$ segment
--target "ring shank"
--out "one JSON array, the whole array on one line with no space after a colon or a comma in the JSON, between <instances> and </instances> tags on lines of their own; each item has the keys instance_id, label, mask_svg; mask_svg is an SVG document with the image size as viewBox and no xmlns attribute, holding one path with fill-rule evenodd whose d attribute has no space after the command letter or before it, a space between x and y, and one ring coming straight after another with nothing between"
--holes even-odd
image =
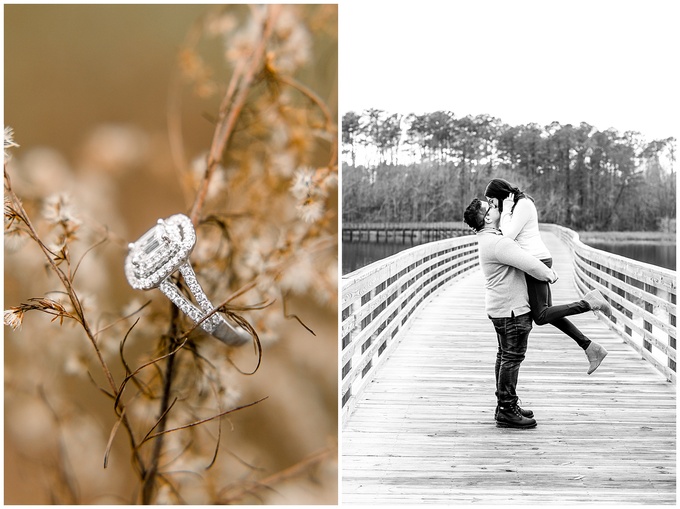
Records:
<instances>
[{"instance_id":1,"label":"ring shank","mask_svg":"<svg viewBox=\"0 0 680 509\"><path fill-rule=\"evenodd\" d=\"M191 293L201 309L195 306L179 289L176 284L171 281L170 277L163 280L159 286L160 290L181 310L204 330L227 345L236 346L246 343L250 338L250 334L238 324L231 325L222 315L214 311L214 307L205 294L197 280L193 269L187 260L179 269Z\"/></svg>"}]
</instances>

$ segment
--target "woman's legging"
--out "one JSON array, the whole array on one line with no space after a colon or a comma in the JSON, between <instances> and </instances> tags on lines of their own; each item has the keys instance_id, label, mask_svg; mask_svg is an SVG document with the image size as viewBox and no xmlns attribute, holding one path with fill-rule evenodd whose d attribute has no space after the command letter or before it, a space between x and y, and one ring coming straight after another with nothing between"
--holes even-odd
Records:
<instances>
[{"instance_id":1,"label":"woman's legging","mask_svg":"<svg viewBox=\"0 0 680 509\"><path fill-rule=\"evenodd\" d=\"M591 309L589 304L583 300L562 305L553 306L551 292L549 283L536 279L525 273L532 318L537 325L551 324L573 339L583 350L587 349L591 342L584 334L569 321L564 317L572 315L583 313ZM540 260L551 269L552 266L552 258Z\"/></svg>"}]
</instances>

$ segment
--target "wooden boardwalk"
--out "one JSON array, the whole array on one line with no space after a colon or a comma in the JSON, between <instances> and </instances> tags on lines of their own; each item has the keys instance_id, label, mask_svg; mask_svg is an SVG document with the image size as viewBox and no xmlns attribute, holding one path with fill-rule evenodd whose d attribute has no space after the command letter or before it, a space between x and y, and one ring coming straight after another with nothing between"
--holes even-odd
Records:
<instances>
[{"instance_id":1,"label":"wooden boardwalk","mask_svg":"<svg viewBox=\"0 0 680 509\"><path fill-rule=\"evenodd\" d=\"M446 288L421 310L405 337L365 391L342 433L342 504L455 503L523 503L532 504L573 503L676 504L676 426L675 387L597 319L593 312L571 318L588 337L603 344L610 353L595 373L586 376L588 363L582 350L572 340L550 325L533 327L517 390L524 407L532 409L539 426L530 430L503 429L495 427L494 365L497 345L493 326L484 313L483 277L480 270ZM571 277L570 253L552 233L542 233L561 278L553 288L553 301L558 304L578 299Z\"/></svg>"}]
</instances>

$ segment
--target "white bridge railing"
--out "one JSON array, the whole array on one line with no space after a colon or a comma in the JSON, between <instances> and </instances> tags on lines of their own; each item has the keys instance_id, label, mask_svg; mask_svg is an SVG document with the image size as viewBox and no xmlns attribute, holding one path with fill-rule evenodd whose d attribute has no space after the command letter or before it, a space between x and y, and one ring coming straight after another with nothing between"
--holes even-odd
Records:
<instances>
[{"instance_id":1,"label":"white bridge railing","mask_svg":"<svg viewBox=\"0 0 680 509\"><path fill-rule=\"evenodd\" d=\"M420 245L369 265L343 277L341 330L342 342L341 365L342 413L343 425L351 413L359 396L382 362L396 346L400 340L400 333L405 330L412 318L414 311L442 285L478 267L477 242L476 236L464 236Z\"/></svg>"},{"instance_id":2,"label":"white bridge railing","mask_svg":"<svg viewBox=\"0 0 680 509\"><path fill-rule=\"evenodd\" d=\"M420 245L369 265L343 277L341 326L342 346L341 360L342 420L344 425L352 412L358 397L372 378L381 363L397 345L419 306L444 284L479 268L476 236L465 236ZM541 224L541 228L556 234L572 249L574 261L574 281L580 295L596 287L603 293L614 309L609 319L600 314L600 318L667 378L676 384L676 272L592 248L580 242L577 233L561 226Z\"/></svg>"},{"instance_id":3,"label":"white bridge railing","mask_svg":"<svg viewBox=\"0 0 680 509\"><path fill-rule=\"evenodd\" d=\"M663 374L671 382L676 383L676 320L677 272L602 251L583 244L576 232L565 227L545 224L541 228L555 233L571 248L574 260L574 280L578 291L582 294L594 288L600 290L613 307L610 319L600 314L602 320Z\"/></svg>"}]
</instances>

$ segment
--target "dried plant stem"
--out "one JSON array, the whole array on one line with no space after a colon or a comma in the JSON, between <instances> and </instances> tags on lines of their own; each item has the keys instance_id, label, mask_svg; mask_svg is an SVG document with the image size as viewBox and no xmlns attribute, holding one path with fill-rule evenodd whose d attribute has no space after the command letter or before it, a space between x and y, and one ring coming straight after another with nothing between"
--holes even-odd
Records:
<instances>
[{"instance_id":1,"label":"dried plant stem","mask_svg":"<svg viewBox=\"0 0 680 509\"><path fill-rule=\"evenodd\" d=\"M218 121L209 152L206 171L199 187L190 215L192 222L197 226L207 194L211 178L216 168L223 158L224 151L233 131L240 113L244 106L251 86L258 72L263 67L266 45L272 33L274 23L282 6L272 5L267 5L267 16L264 23L262 36L246 65L245 61L243 67L239 66L235 69L227 91L220 106Z\"/></svg>"},{"instance_id":2,"label":"dried plant stem","mask_svg":"<svg viewBox=\"0 0 680 509\"><path fill-rule=\"evenodd\" d=\"M308 87L291 77L277 74L276 79L280 82L292 87L296 89L311 100L322 112L325 118L327 131L335 134L336 128L333 122L333 117L325 102L314 92ZM330 152L330 156L329 167L334 167L337 163L337 148L338 140L337 136L333 136L332 145Z\"/></svg>"},{"instance_id":3,"label":"dried plant stem","mask_svg":"<svg viewBox=\"0 0 680 509\"><path fill-rule=\"evenodd\" d=\"M111 388L115 392L116 386L112 374L105 361L97 344L95 336L91 330L88 323L85 318L81 302L74 289L70 278L63 270L59 268L54 259L54 255L41 240L22 204L12 188L9 176L5 171L5 188L12 203L12 207L16 211L27 228L29 236L36 242L43 252L54 273L58 276L74 309L77 318L87 335L95 350L98 359Z\"/></svg>"},{"instance_id":4,"label":"dried plant stem","mask_svg":"<svg viewBox=\"0 0 680 509\"><path fill-rule=\"evenodd\" d=\"M260 403L269 397L264 397L251 403L246 404L220 412L210 417L206 418L173 428L159 431L147 437L147 440L155 439L165 434L195 427L214 420L243 409L248 408Z\"/></svg>"},{"instance_id":5,"label":"dried plant stem","mask_svg":"<svg viewBox=\"0 0 680 509\"><path fill-rule=\"evenodd\" d=\"M177 351L175 342L178 328L177 324L179 316L179 311L176 306L171 305L171 313L170 328L168 334L169 340L167 344L167 351L165 375L158 424L155 426L163 432L166 426L168 412L171 405L170 401L176 356ZM142 493L142 503L146 505L152 503L155 492L155 485L162 448L163 442L161 435L154 443L150 461L149 467L143 480Z\"/></svg>"},{"instance_id":6,"label":"dried plant stem","mask_svg":"<svg viewBox=\"0 0 680 509\"><path fill-rule=\"evenodd\" d=\"M114 397L118 398L118 392L115 381L99 347L96 338L85 316L82 305L72 283L69 264L69 271L68 275L58 266L54 259L54 255L40 238L20 200L13 189L9 175L5 169L4 173L5 191L11 202L13 209L25 226L29 236L40 248L48 261L50 267L60 280L74 309L75 317L80 324L93 347L97 358ZM131 445L134 459L138 468L144 473L144 463L138 449L132 428L122 408L119 415L127 431Z\"/></svg>"},{"instance_id":7,"label":"dried plant stem","mask_svg":"<svg viewBox=\"0 0 680 509\"><path fill-rule=\"evenodd\" d=\"M284 481L304 473L305 471L329 458L333 457L337 452L337 447L330 447L320 451L285 469L259 481L251 481L225 491L217 503L222 504L232 504L238 501L248 494L264 488L269 489L273 485Z\"/></svg>"}]
</instances>

